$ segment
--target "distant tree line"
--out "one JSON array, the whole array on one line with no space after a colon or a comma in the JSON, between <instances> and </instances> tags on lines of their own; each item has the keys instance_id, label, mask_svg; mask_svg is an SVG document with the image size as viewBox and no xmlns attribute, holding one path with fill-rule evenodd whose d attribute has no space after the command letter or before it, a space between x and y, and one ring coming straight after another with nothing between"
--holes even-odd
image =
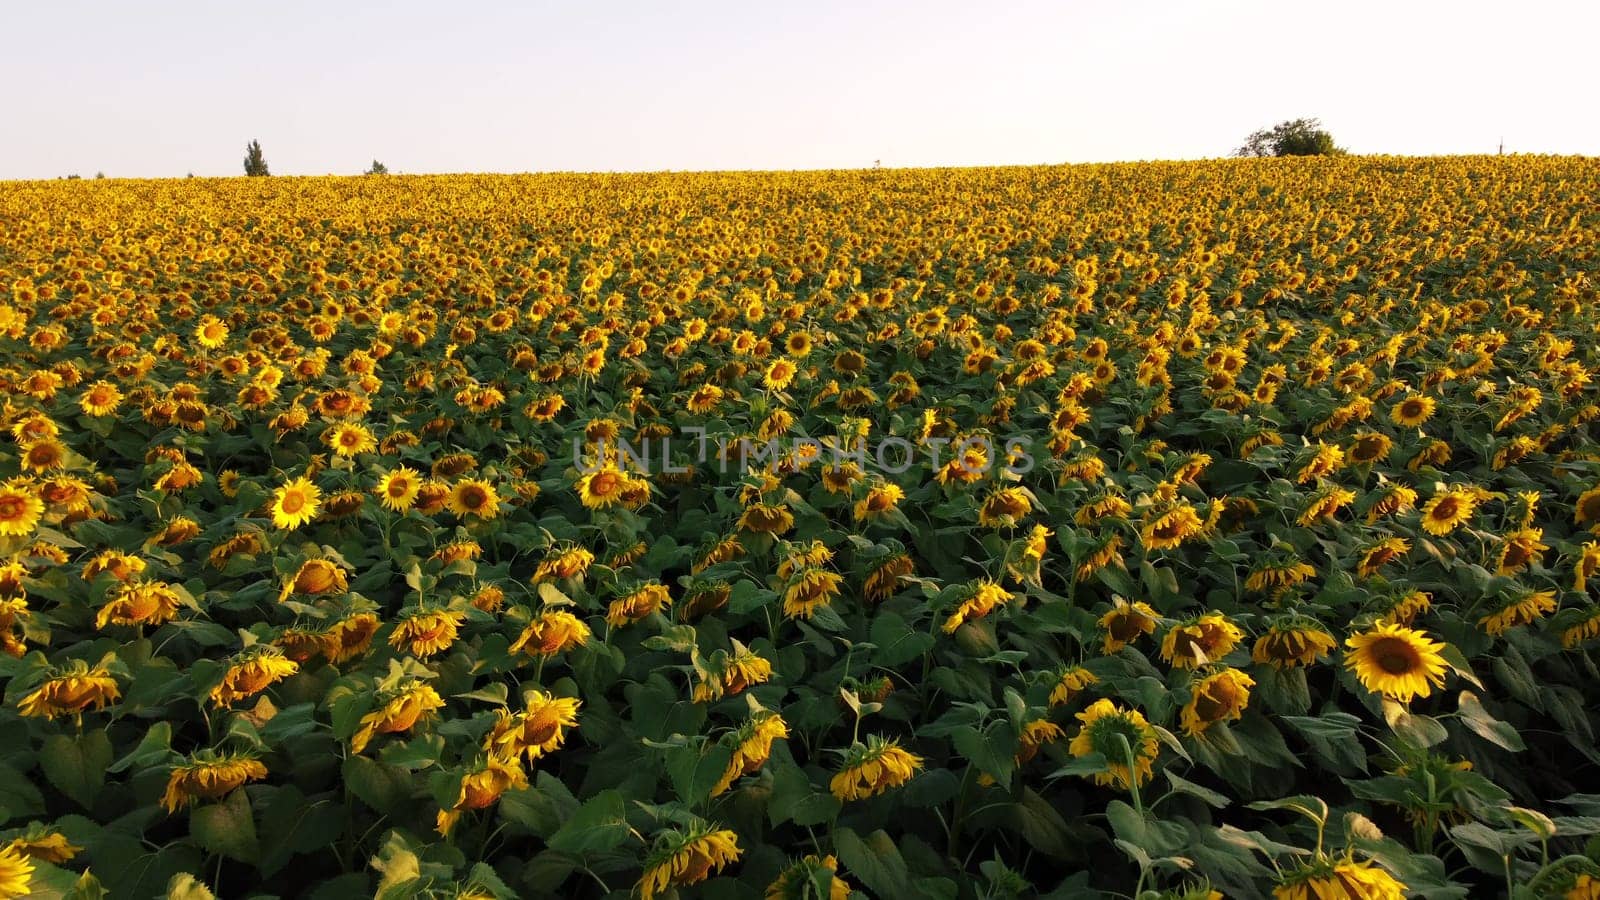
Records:
<instances>
[{"instance_id":1,"label":"distant tree line","mask_svg":"<svg viewBox=\"0 0 1600 900\"><path fill-rule=\"evenodd\" d=\"M1250 135L1242 146L1235 150L1234 155L1240 157L1264 157L1342 155L1346 153L1344 149L1336 145L1331 135L1316 118L1301 118L1282 122L1268 129L1259 130Z\"/></svg>"}]
</instances>

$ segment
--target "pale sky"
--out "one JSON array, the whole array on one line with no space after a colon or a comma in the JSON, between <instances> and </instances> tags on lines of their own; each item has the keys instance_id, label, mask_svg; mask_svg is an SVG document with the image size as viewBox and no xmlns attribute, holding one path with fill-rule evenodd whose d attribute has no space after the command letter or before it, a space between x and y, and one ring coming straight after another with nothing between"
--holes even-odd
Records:
<instances>
[{"instance_id":1,"label":"pale sky","mask_svg":"<svg viewBox=\"0 0 1600 900\"><path fill-rule=\"evenodd\" d=\"M375 156L397 173L839 168L1075 162L1223 157L1254 129L1299 116L1318 116L1341 144L1357 153L1493 153L1503 138L1507 152L1600 154L1600 117L1595 116L1594 36L1600 32L1600 4L1589 2L1255 2L893 2L817 0L806 2L384 3L278 0L113 3L76 0L0 0L0 177L238 175L246 142L258 137L274 174L359 173Z\"/></svg>"}]
</instances>

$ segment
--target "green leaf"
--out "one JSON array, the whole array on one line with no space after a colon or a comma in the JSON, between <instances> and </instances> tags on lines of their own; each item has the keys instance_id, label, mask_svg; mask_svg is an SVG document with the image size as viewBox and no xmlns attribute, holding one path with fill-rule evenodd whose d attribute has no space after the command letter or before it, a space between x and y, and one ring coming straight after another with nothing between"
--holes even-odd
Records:
<instances>
[{"instance_id":1,"label":"green leaf","mask_svg":"<svg viewBox=\"0 0 1600 900\"><path fill-rule=\"evenodd\" d=\"M682 802L694 808L710 797L710 793L727 769L732 759L733 748L718 744L710 747L703 755L699 748L688 746L676 748L668 753L667 770L675 792Z\"/></svg>"},{"instance_id":2,"label":"green leaf","mask_svg":"<svg viewBox=\"0 0 1600 900\"><path fill-rule=\"evenodd\" d=\"M607 789L583 803L571 817L548 841L549 848L569 853L580 854L609 850L619 845L629 837L629 827L626 819L623 795L614 789Z\"/></svg>"},{"instance_id":3,"label":"green leaf","mask_svg":"<svg viewBox=\"0 0 1600 900\"><path fill-rule=\"evenodd\" d=\"M1476 695L1468 691L1461 691L1458 700L1458 707L1462 723L1479 736L1507 750L1518 752L1524 750L1526 746L1519 734L1511 724L1495 718L1487 712Z\"/></svg>"},{"instance_id":4,"label":"green leaf","mask_svg":"<svg viewBox=\"0 0 1600 900\"><path fill-rule=\"evenodd\" d=\"M1213 807L1220 808L1226 807L1230 802L1225 795L1190 781L1178 775L1169 768L1164 770L1164 775L1172 785L1175 791L1192 795L1199 798Z\"/></svg>"},{"instance_id":5,"label":"green leaf","mask_svg":"<svg viewBox=\"0 0 1600 900\"><path fill-rule=\"evenodd\" d=\"M40 755L40 765L51 784L85 808L91 807L104 784L107 770L112 761L113 751L109 738L104 731L96 729L85 732L75 739L64 735L54 735L44 740Z\"/></svg>"},{"instance_id":6,"label":"green leaf","mask_svg":"<svg viewBox=\"0 0 1600 900\"><path fill-rule=\"evenodd\" d=\"M1116 836L1154 855L1167 856L1175 854L1183 849L1186 835L1182 826L1178 822L1155 819L1147 812L1142 815L1130 805L1120 800L1113 800L1108 805L1106 814Z\"/></svg>"},{"instance_id":7,"label":"green leaf","mask_svg":"<svg viewBox=\"0 0 1600 900\"><path fill-rule=\"evenodd\" d=\"M1008 784L1014 771L1017 740L1015 732L1004 722L993 722L981 733L971 727L958 728L953 734L953 742L956 748L967 760L1001 784Z\"/></svg>"},{"instance_id":8,"label":"green leaf","mask_svg":"<svg viewBox=\"0 0 1600 900\"><path fill-rule=\"evenodd\" d=\"M1425 749L1448 739L1448 732L1442 723L1435 719L1424 715L1411 713L1405 705L1386 698L1382 701L1385 719L1395 734L1409 744L1418 749Z\"/></svg>"},{"instance_id":9,"label":"green leaf","mask_svg":"<svg viewBox=\"0 0 1600 900\"><path fill-rule=\"evenodd\" d=\"M873 652L873 661L880 666L891 668L921 657L936 644L934 637L926 632L915 630L898 614L884 610L874 617L870 632L870 641L878 647Z\"/></svg>"},{"instance_id":10,"label":"green leaf","mask_svg":"<svg viewBox=\"0 0 1600 900\"><path fill-rule=\"evenodd\" d=\"M213 853L218 853L243 862L254 863L259 855L259 846L251 807L246 791L237 788L221 802L197 808L190 815L190 833L197 845Z\"/></svg>"},{"instance_id":11,"label":"green leaf","mask_svg":"<svg viewBox=\"0 0 1600 900\"><path fill-rule=\"evenodd\" d=\"M346 759L341 770L344 783L354 795L378 812L389 813L410 796L412 789L411 778L404 769L356 755Z\"/></svg>"},{"instance_id":12,"label":"green leaf","mask_svg":"<svg viewBox=\"0 0 1600 900\"><path fill-rule=\"evenodd\" d=\"M835 850L844 868L877 896L888 898L914 897L910 884L907 864L888 834L881 830L875 831L864 840L849 828L837 828L833 835Z\"/></svg>"}]
</instances>

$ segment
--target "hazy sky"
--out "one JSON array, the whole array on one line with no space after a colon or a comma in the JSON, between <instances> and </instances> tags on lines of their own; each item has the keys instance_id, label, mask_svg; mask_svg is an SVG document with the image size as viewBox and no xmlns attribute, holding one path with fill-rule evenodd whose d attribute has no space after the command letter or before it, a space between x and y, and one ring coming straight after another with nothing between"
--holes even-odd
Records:
<instances>
[{"instance_id":1,"label":"hazy sky","mask_svg":"<svg viewBox=\"0 0 1600 900\"><path fill-rule=\"evenodd\" d=\"M866 167L1194 158L1225 155L1252 130L1288 118L1316 115L1352 151L1420 154L1493 152L1503 137L1507 151L1600 154L1600 117L1594 116L1593 38L1600 30L1600 4L1589 2L1100 2L740 2L484 3L251 0L127 3L1 0L0 179L66 175L162 176L239 174L245 142L259 137L274 174L357 173L376 157L398 172Z\"/></svg>"}]
</instances>

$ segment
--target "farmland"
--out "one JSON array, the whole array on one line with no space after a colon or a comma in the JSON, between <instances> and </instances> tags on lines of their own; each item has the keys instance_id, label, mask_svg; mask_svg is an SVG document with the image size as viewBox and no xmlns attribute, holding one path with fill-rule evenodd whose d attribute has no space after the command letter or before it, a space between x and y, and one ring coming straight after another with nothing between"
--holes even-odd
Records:
<instances>
[{"instance_id":1,"label":"farmland","mask_svg":"<svg viewBox=\"0 0 1600 900\"><path fill-rule=\"evenodd\" d=\"M0 182L0 751L0 897L672 897L1217 897L1600 897L1600 751L1596 748L1600 565L1600 354L1600 162L1576 157L1346 157L1022 168L699 174L354 177Z\"/></svg>"}]
</instances>

